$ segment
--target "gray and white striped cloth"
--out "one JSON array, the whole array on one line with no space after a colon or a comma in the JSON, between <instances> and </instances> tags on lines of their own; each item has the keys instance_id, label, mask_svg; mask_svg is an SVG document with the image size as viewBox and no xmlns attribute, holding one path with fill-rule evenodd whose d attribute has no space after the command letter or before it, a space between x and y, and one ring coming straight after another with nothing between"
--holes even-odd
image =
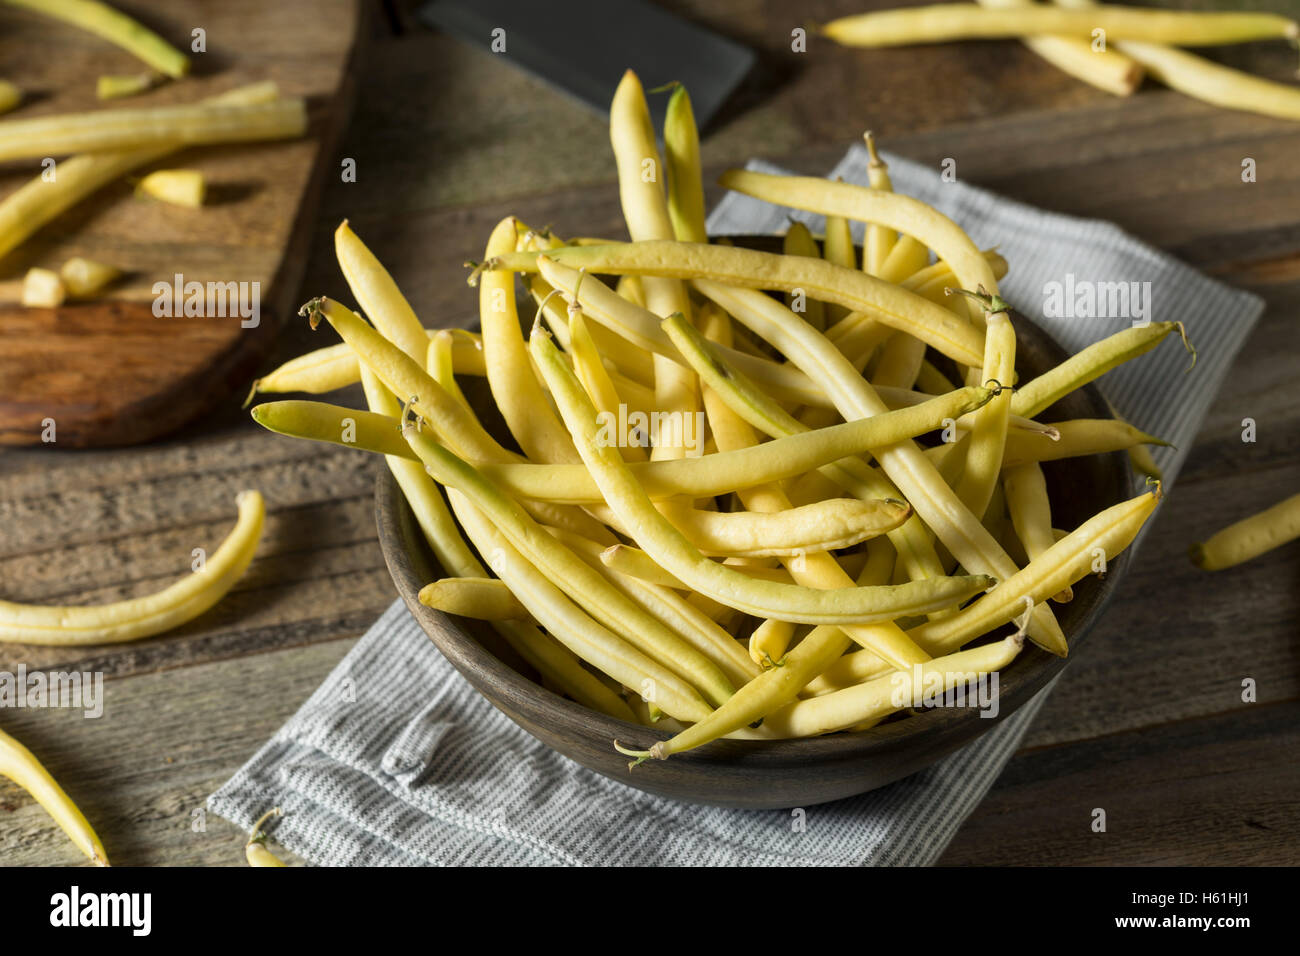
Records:
<instances>
[{"instance_id":1,"label":"gray and white striped cloth","mask_svg":"<svg viewBox=\"0 0 1300 956\"><path fill-rule=\"evenodd\" d=\"M273 804L285 809L273 838L318 865L522 864L527 865L926 865L934 862L1014 752L1051 686L980 739L915 776L863 796L806 809L802 831L792 826L792 811L740 811L684 804L645 794L591 773L540 744L481 698L439 654L398 600L383 615L295 715L209 801L209 808L244 829ZM1202 357L1193 374L1184 374L1188 357L1175 341L1104 377L1101 388L1122 417L1176 445L1155 450L1170 487L1231 362L1264 307L1258 298L1222 285L1128 236L1112 224L1044 212L964 184L943 181L934 170L888 156L895 188L930 202L961 224L982 247L997 245L1012 267L1000 290L1019 311L1036 319L1072 352L1124 327L1132 318L1057 318L1042 315L1048 283L1148 282L1151 321L1183 320ZM712 235L783 231L788 211L729 194L708 220ZM864 183L867 156L861 147L852 149L831 175ZM817 217L795 214L819 232ZM755 162L750 168L781 171Z\"/></svg>"}]
</instances>

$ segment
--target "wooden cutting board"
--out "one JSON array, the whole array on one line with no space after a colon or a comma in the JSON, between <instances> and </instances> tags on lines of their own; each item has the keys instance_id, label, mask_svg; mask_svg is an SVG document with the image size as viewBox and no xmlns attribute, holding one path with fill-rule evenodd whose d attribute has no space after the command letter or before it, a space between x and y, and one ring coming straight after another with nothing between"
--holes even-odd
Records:
<instances>
[{"instance_id":1,"label":"wooden cutting board","mask_svg":"<svg viewBox=\"0 0 1300 956\"><path fill-rule=\"evenodd\" d=\"M198 211L135 198L130 181L115 183L69 210L0 261L0 445L41 444L53 419L56 445L78 447L140 443L175 430L217 402L241 399L286 317L293 313L319 191L326 177L341 174L335 144L350 109L359 42L366 33L364 0L161 0L126 2L113 2L185 50L196 27L205 31L206 53L191 53L192 75L143 95L101 104L95 98L96 77L103 74L134 74L148 69L133 56L88 33L37 15L0 6L0 74L30 92L25 104L5 118L83 110L191 102L249 83L273 79L285 96L307 96L311 123L307 138L288 142L195 148L165 158L153 167L202 169L208 181L209 204ZM96 300L45 310L20 305L22 277L32 265L57 269L67 258L80 255L119 267L127 276ZM188 282L239 282L250 296L256 287L259 316L256 326L228 308L226 317L156 317L154 284L179 274ZM0 163L0 198L40 174L40 162Z\"/></svg>"}]
</instances>

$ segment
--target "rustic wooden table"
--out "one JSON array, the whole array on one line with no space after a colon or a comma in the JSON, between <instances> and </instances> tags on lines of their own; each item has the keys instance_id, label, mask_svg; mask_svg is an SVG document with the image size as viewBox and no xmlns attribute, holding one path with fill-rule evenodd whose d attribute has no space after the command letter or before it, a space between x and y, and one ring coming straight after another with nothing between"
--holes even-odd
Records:
<instances>
[{"instance_id":1,"label":"rustic wooden table","mask_svg":"<svg viewBox=\"0 0 1300 956\"><path fill-rule=\"evenodd\" d=\"M1011 41L870 53L813 44L806 55L790 52L789 30L803 21L870 5L857 0L787 5L770 0L672 1L669 6L761 50L764 75L737 98L703 147L710 173L760 154L806 172L823 172L870 126L889 150L935 165L953 156L960 178L1046 208L1109 219L1214 276L1264 296L1270 306L1219 394L1178 483L1102 628L1073 663L997 785L953 841L942 862L952 864L1278 864L1300 862L1300 660L1297 656L1300 546L1213 577L1196 571L1184 557L1188 542L1300 488L1300 336L1296 335L1300 268L1300 125L1209 108L1150 86L1129 101L1117 101L1057 73ZM271 508L263 546L247 577L219 607L173 634L127 646L66 650L0 646L0 671L26 666L104 672L105 716L95 721L68 710L5 710L4 725L40 755L97 826L115 864L242 864L242 837L227 821L200 813L205 798L282 724L395 595L375 541L371 501L377 462L361 455L277 438L259 430L232 403L169 439L141 448L82 452L48 449L0 453L0 592L17 601L104 601L158 589L230 528L238 489L259 487ZM491 225L508 213L573 234L612 234L622 229L604 122L488 54L427 31L398 3L377 15L354 118L339 155L357 159L357 182L327 185L302 295L346 291L332 257L330 231L345 215L393 271L427 324L468 324L475 306L460 263L479 254ZM80 857L38 806L6 781L0 781L0 860L7 864L76 864ZM1226 52L1224 60L1281 78L1294 67L1286 48L1258 45ZM326 341L293 321L281 338L281 360ZM1258 702L1241 703L1241 681L1257 681ZM1258 182L1241 183L1245 157L1257 160ZM1258 441L1242 443L1241 420L1257 421ZM1108 832L1091 832L1095 807L1107 810Z\"/></svg>"}]
</instances>

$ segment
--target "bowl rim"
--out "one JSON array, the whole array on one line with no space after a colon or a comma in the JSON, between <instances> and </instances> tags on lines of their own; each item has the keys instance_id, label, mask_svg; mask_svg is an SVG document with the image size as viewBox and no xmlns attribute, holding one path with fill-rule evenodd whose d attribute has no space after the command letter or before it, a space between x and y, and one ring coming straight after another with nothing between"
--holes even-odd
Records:
<instances>
[{"instance_id":1,"label":"bowl rim","mask_svg":"<svg viewBox=\"0 0 1300 956\"><path fill-rule=\"evenodd\" d=\"M547 723L552 731L648 746L673 736L666 731L628 722L597 712L558 694L517 671L486 647L455 617L421 604L416 595L427 580L410 549L413 545L423 569L436 574L441 571L389 469L382 468L376 480L376 523L382 551L397 590L421 627L452 665L494 705L512 717ZM815 737L762 740L720 740L674 757L678 762L744 760L748 762L806 764L810 761L857 760L881 754L930 734L935 745L950 737L960 738L953 748L972 739L1011 715L1063 670L1070 658L1059 658L1029 643L1019 657L999 674L998 716L982 717L976 708L937 707L914 712L905 720L889 721L863 731L843 731ZM1096 581L1081 620L1071 636L1070 651L1076 651L1106 611L1128 566L1128 550L1109 561L1105 581ZM1067 354L1040 326L1016 314L1017 332L1057 362ZM1093 382L1074 392L1087 404L1091 417L1115 417ZM1131 488L1132 478L1127 455L1119 451L1099 456L1121 475L1122 487ZM479 685L486 682L506 699L501 703ZM972 735L966 721L982 721L987 725Z\"/></svg>"}]
</instances>

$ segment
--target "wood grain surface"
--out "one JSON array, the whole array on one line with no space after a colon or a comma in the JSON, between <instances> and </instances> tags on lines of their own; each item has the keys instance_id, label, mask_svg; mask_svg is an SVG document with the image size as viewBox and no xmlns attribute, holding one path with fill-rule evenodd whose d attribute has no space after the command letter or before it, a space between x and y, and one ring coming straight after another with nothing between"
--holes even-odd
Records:
<instances>
[{"instance_id":1,"label":"wood grain surface","mask_svg":"<svg viewBox=\"0 0 1300 956\"><path fill-rule=\"evenodd\" d=\"M326 170L350 108L357 35L365 0L295 0L291 3L263 3L252 0L189 0L164 5L126 5L179 46L188 48L191 29L206 30L207 52L191 53L193 76L128 99L98 102L94 79L101 74L139 73L144 67L129 54L83 31L26 11L0 6L0 75L21 81L29 99L15 115L23 118L62 113L189 103L249 83L273 79L284 96L306 97L311 121L307 136L296 140L193 148L172 154L78 203L0 261L0 419L0 444L34 445L46 440L44 422L54 420L58 442L68 447L124 445L167 434L242 387L272 345L287 316L293 313ZM22 278L32 265L56 270L73 255L104 262L126 273L99 298L49 309L20 306ZM178 274L187 282L241 282L258 301L258 318L245 320L232 306L221 315L155 317L155 282L172 283ZM135 198L130 180L159 167L202 170L209 187L204 209L196 210ZM40 162L0 163L0 195L7 195L40 173Z\"/></svg>"},{"instance_id":2,"label":"wood grain surface","mask_svg":"<svg viewBox=\"0 0 1300 956\"><path fill-rule=\"evenodd\" d=\"M949 847L945 864L1296 863L1300 856L1296 747L1300 739L1300 545L1218 575L1199 572L1184 557L1189 543L1300 488L1300 340L1295 336L1300 273L1300 125L1210 108L1148 85L1133 99L1118 101L1057 73L1013 41L872 52L813 45L804 56L789 52L789 30L803 21L888 3L872 0L784 4L771 0L674 1L668 7L758 48L765 70L728 108L703 150L710 174L758 155L810 172L825 172L869 126L888 149L929 164L955 157L960 178L1051 209L1108 219L1225 281L1263 295L1269 307L1227 379L1107 618L1063 677L1001 779ZM195 833L192 812L292 713L395 594L376 544L371 495L377 464L343 448L309 446L261 432L232 404L218 407L177 436L123 451L20 450L0 454L0 590L10 600L92 602L151 591L188 569L192 547L211 547L233 523L238 488L260 487L271 509L265 541L248 575L224 603L178 632L129 646L69 651L0 647L0 669L62 665L106 672L106 716L96 721L58 710L0 711L0 722L36 750L96 823L115 863L242 865L242 834L213 816ZM300 294L347 294L332 256L331 229L344 215L393 271L426 324L465 325L476 310L460 262L479 257L491 225L508 213L573 234L622 235L607 132L599 120L492 55L423 30L400 3L379 10L359 79L358 108L334 160L357 158L358 182L327 184ZM77 852L26 795L0 780L0 860L15 864L77 863ZM1255 44L1210 55L1283 80L1295 69L1283 46ZM292 321L275 346L279 359L332 340ZM1109 833L1091 833L1093 808L1108 809ZM1258 703L1240 702L1242 678L1257 680ZM1257 159L1258 182L1240 182L1242 158ZM1258 442L1241 442L1242 418L1257 420Z\"/></svg>"}]
</instances>

